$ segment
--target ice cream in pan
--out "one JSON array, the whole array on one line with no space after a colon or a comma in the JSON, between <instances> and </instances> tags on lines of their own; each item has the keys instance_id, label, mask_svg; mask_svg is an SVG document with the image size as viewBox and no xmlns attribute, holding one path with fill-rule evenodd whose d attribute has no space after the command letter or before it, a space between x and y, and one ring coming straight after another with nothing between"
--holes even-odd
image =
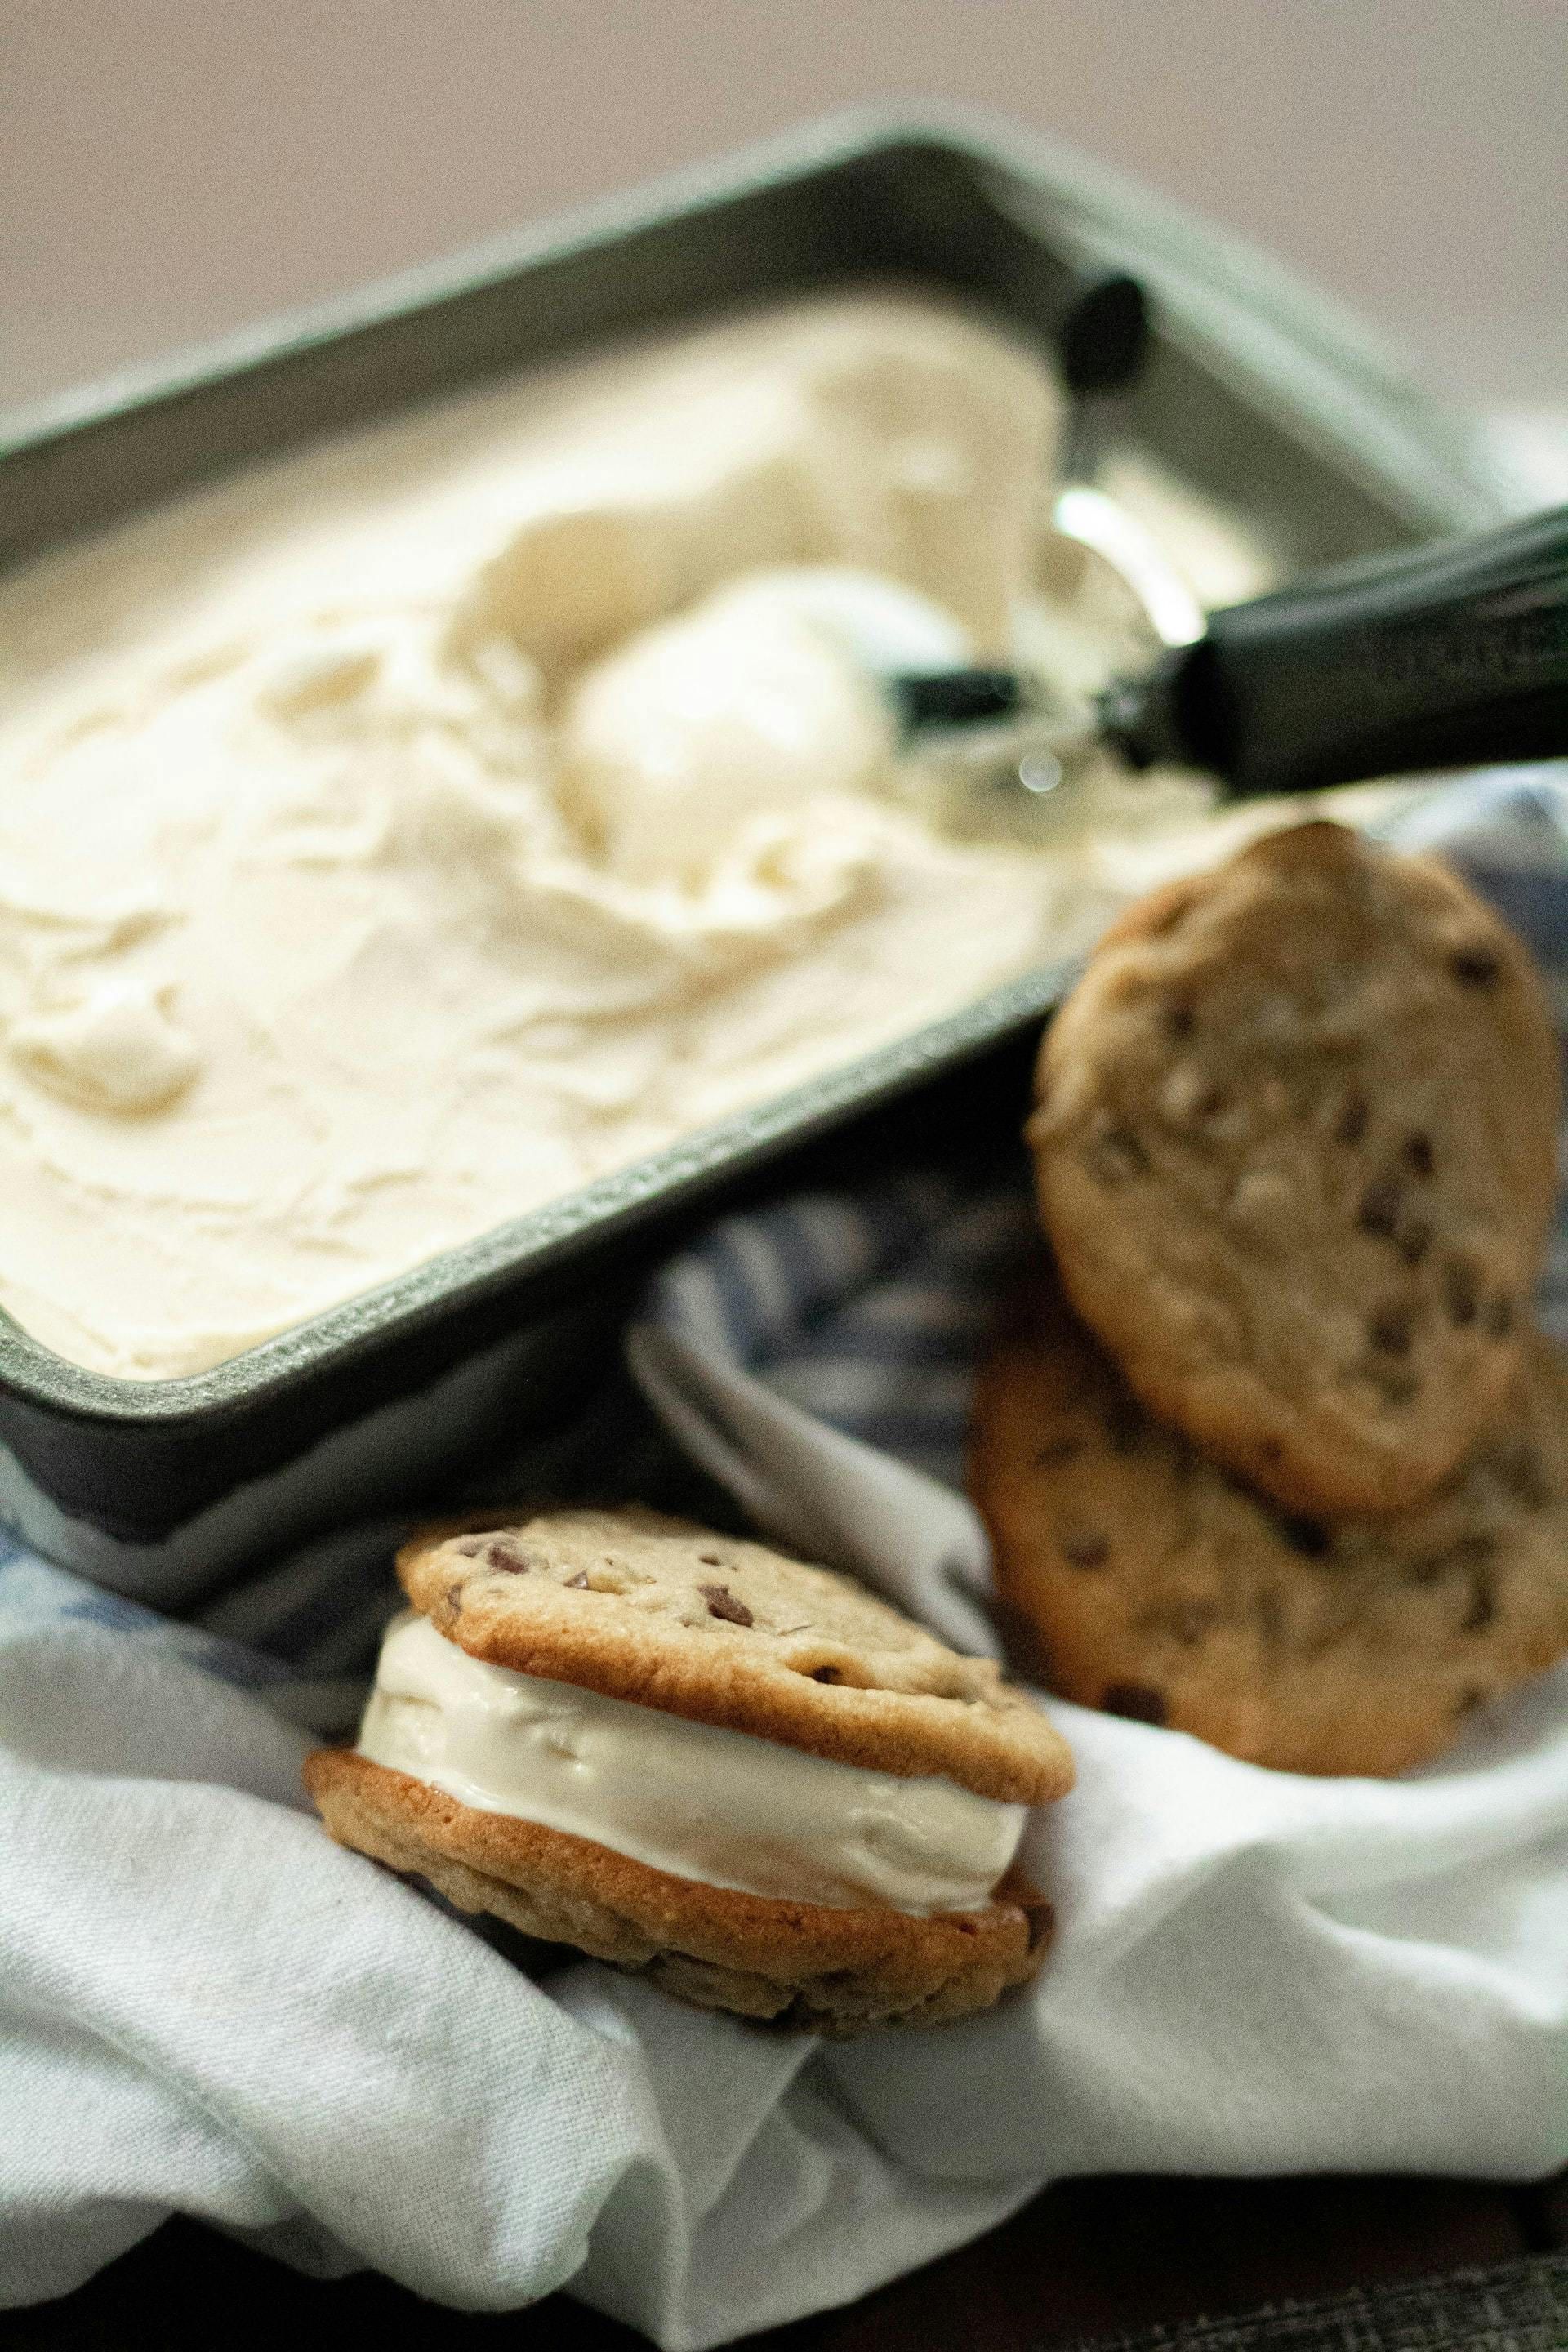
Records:
<instances>
[{"instance_id":1,"label":"ice cream in pan","mask_svg":"<svg viewBox=\"0 0 1568 2352\"><path fill-rule=\"evenodd\" d=\"M198 1371L509 1220L925 1024L1094 934L1131 888L1086 830L1048 855L944 835L910 803L899 721L875 682L766 582L794 569L867 572L934 603L967 662L1012 659L1043 606L1034 564L1059 412L1051 371L1026 344L959 310L889 295L813 302L482 393L253 471L17 571L0 592L0 1306L77 1364L141 1380ZM1174 791L1162 808L1190 841L1202 796Z\"/></svg>"},{"instance_id":2,"label":"ice cream in pan","mask_svg":"<svg viewBox=\"0 0 1568 2352\"><path fill-rule=\"evenodd\" d=\"M491 391L255 471L22 569L0 587L0 1306L61 1355L95 1370L146 1380L200 1370L474 1236L951 1012L1044 961L1078 951L1150 880L1213 857L1205 791L1168 772L1146 795L1105 774L1044 841L949 824L930 801L930 758L867 665L802 604L800 574L864 574L934 609L949 664L1091 678L1106 649L1148 643L1138 614L1066 605L1044 562L1060 404L1050 368L1025 343L959 310L891 295L822 300Z\"/></svg>"}]
</instances>

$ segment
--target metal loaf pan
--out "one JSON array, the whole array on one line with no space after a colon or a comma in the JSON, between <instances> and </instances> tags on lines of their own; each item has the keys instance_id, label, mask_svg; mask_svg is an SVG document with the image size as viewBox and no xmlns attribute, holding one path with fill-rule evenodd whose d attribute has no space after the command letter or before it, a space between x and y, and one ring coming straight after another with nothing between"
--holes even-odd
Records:
<instances>
[{"instance_id":1,"label":"metal loaf pan","mask_svg":"<svg viewBox=\"0 0 1568 2352\"><path fill-rule=\"evenodd\" d=\"M178 371L59 404L0 443L0 563L10 563L235 467L476 383L616 339L807 289L889 278L967 295L1045 341L1085 267L1131 268L1156 298L1158 348L1130 421L1137 440L1197 487L1250 516L1288 570L1497 520L1510 503L1459 425L1431 406L1356 332L1256 256L1082 163L992 125L943 118L894 124L860 119L833 123L631 196L554 232L534 233L229 342ZM195 1596L254 1554L353 1512L424 1500L447 1464L497 1431L566 1413L603 1356L631 1281L689 1220L754 1185L811 1171L827 1180L903 1155L942 1132L1016 1133L1028 1040L1064 984L1059 969L1011 985L935 1026L500 1228L205 1374L157 1383L127 1382L70 1366L0 1317L0 1513L49 1555L166 1603Z\"/></svg>"}]
</instances>

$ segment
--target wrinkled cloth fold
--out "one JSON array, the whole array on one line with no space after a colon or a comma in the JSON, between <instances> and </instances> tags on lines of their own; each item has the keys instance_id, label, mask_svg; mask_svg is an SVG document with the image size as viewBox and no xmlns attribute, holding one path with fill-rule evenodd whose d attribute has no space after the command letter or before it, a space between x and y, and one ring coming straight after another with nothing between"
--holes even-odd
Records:
<instances>
[{"instance_id":1,"label":"wrinkled cloth fold","mask_svg":"<svg viewBox=\"0 0 1568 2352\"><path fill-rule=\"evenodd\" d=\"M1058 1940L1039 1982L983 2019L833 2046L681 2009L645 1985L588 1962L549 1964L325 1840L300 1789L299 1764L318 1732L352 1724L392 1589L393 1523L354 1527L278 1562L181 1623L12 1549L0 1577L0 2301L58 2295L180 2209L321 2275L367 2263L460 2307L510 2308L562 2285L682 2352L847 2299L1000 2221L1048 2179L1115 2168L1230 2173L1387 2168L1526 2179L1568 2162L1568 1668L1489 1711L1441 1763L1388 1782L1311 1780L1243 1765L1183 1736L1051 1703L1079 1759L1074 1795L1030 1823L1026 1858L1058 1907ZM665 1497L692 1464L759 1528L862 1575L966 1648L992 1647L984 1537L959 1486L970 1381L991 1308L1031 1230L1021 1156L1003 1141L984 1179L933 1162L857 1194L790 1200L718 1225L651 1284L626 1345L647 1406L621 1391L551 1462L558 1487L615 1462L623 1490ZM1529 935L1560 994L1568 962L1568 782L1546 770L1492 773L1436 796L1401 820L1401 838L1448 849ZM1548 1324L1568 1334L1568 1248L1560 1228L1541 1297ZM522 1451L475 1472L475 1493L538 1473Z\"/></svg>"}]
</instances>

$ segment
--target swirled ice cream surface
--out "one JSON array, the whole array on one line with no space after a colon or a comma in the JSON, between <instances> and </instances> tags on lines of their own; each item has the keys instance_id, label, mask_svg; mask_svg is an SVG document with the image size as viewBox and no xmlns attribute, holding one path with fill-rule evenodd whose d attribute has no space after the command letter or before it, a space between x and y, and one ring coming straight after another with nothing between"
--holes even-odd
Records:
<instances>
[{"instance_id":1,"label":"swirled ice cream surface","mask_svg":"<svg viewBox=\"0 0 1568 2352\"><path fill-rule=\"evenodd\" d=\"M992 325L913 298L866 295L821 300L495 390L262 468L25 569L0 590L0 1304L68 1360L136 1380L197 1372L501 1223L952 1010L1047 957L1073 951L1170 856L1114 857L1085 825L1047 851L956 838L927 824L897 787L900 751L877 686L788 592L798 567L845 566L921 592L978 659L1007 657L1039 615L1031 565L1055 451L1056 401L1041 362Z\"/></svg>"}]
</instances>

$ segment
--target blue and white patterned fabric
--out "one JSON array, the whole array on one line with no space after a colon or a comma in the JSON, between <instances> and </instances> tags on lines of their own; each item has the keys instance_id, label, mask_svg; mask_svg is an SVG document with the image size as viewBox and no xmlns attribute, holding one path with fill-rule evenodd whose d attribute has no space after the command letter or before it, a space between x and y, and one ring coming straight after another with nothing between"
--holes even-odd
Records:
<instances>
[{"instance_id":1,"label":"blue and white patterned fabric","mask_svg":"<svg viewBox=\"0 0 1568 2352\"><path fill-rule=\"evenodd\" d=\"M1002 2219L1047 2179L1097 2170L1409 2169L1525 2179L1568 2161L1568 1670L1492 1713L1442 1765L1394 1782L1310 1781L1240 1764L1179 1735L1060 1706L1080 1768L1074 1797L1031 1823L1024 1857L1058 1906L1059 1943L1036 1988L971 2024L830 2048L687 2011L592 1963L525 1969L443 1908L323 1839L299 1789L309 1731L350 1726L394 1595L395 1520L347 1528L171 1621L11 1547L0 1565L0 2302L58 2294L177 2209L200 2213L306 2269L329 2273L368 2263L454 2305L510 2308L563 2284L672 2347L699 2347L850 2296ZM625 1380L553 1447L482 1465L468 1492L617 1490L679 1503L697 1469L752 1523L862 1573L967 1646L989 1644L984 1541L959 1485L972 1368L992 1301L1032 1230L1021 1150L1004 1140L984 1178L932 1164L853 1196L796 1198L721 1223L653 1283L630 1334ZM1568 774L1546 768L1479 776L1406 813L1396 837L1457 856L1532 941L1568 1021ZM1560 1228L1541 1303L1568 1339L1568 1245Z\"/></svg>"}]
</instances>

